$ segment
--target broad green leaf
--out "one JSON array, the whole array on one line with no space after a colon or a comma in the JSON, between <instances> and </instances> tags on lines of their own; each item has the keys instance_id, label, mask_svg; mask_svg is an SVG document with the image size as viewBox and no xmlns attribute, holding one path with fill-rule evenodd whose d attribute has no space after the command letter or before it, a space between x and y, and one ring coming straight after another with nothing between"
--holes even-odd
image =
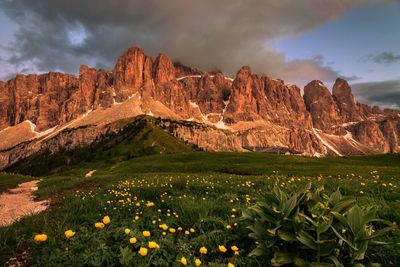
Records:
<instances>
[{"instance_id":1,"label":"broad green leaf","mask_svg":"<svg viewBox=\"0 0 400 267\"><path fill-rule=\"evenodd\" d=\"M299 232L298 232L296 236L296 239L302 243L304 245L311 249L316 250L317 250L317 245L315 239L309 234L303 230Z\"/></svg>"},{"instance_id":2,"label":"broad green leaf","mask_svg":"<svg viewBox=\"0 0 400 267\"><path fill-rule=\"evenodd\" d=\"M272 260L271 261L272 266L281 266L287 264L292 263L294 258L294 255L290 254L291 253L278 251L274 253L274 256Z\"/></svg>"},{"instance_id":3,"label":"broad green leaf","mask_svg":"<svg viewBox=\"0 0 400 267\"><path fill-rule=\"evenodd\" d=\"M298 197L297 195L293 195L292 197L287 200L286 204L285 213L285 217L288 217L296 206L297 206L297 197Z\"/></svg>"},{"instance_id":4,"label":"broad green leaf","mask_svg":"<svg viewBox=\"0 0 400 267\"><path fill-rule=\"evenodd\" d=\"M331 228L337 237L338 237L342 240L354 250L357 251L358 249L358 248L354 246L351 242L344 237L343 237L332 225Z\"/></svg>"},{"instance_id":5,"label":"broad green leaf","mask_svg":"<svg viewBox=\"0 0 400 267\"><path fill-rule=\"evenodd\" d=\"M347 227L348 225L347 219L341 214L337 212L333 211L331 211L331 213L343 226Z\"/></svg>"},{"instance_id":6,"label":"broad green leaf","mask_svg":"<svg viewBox=\"0 0 400 267\"><path fill-rule=\"evenodd\" d=\"M327 231L331 225L333 220L333 219L331 216L328 221L324 221L320 223L319 222L318 229L319 233L323 233Z\"/></svg>"},{"instance_id":7,"label":"broad green leaf","mask_svg":"<svg viewBox=\"0 0 400 267\"><path fill-rule=\"evenodd\" d=\"M277 233L278 237L283 240L289 242L294 242L296 241L296 237L295 234L282 230L278 230Z\"/></svg>"},{"instance_id":8,"label":"broad green leaf","mask_svg":"<svg viewBox=\"0 0 400 267\"><path fill-rule=\"evenodd\" d=\"M335 192L330 195L329 199L329 203L333 206L334 206L341 200L342 196L339 189L338 188Z\"/></svg>"},{"instance_id":9,"label":"broad green leaf","mask_svg":"<svg viewBox=\"0 0 400 267\"><path fill-rule=\"evenodd\" d=\"M302 213L299 213L299 217L300 216L304 218L311 223L314 227L318 227L318 225L313 219Z\"/></svg>"},{"instance_id":10,"label":"broad green leaf","mask_svg":"<svg viewBox=\"0 0 400 267\"><path fill-rule=\"evenodd\" d=\"M249 253L249 256L264 256L269 254L269 250L264 246L263 245L259 245L258 247L253 250L253 251Z\"/></svg>"},{"instance_id":11,"label":"broad green leaf","mask_svg":"<svg viewBox=\"0 0 400 267\"><path fill-rule=\"evenodd\" d=\"M365 225L363 223L363 213L359 206L357 205L356 205L350 209L348 214L347 216L347 220L350 227L354 235L354 236L358 236L358 233L363 229Z\"/></svg>"},{"instance_id":12,"label":"broad green leaf","mask_svg":"<svg viewBox=\"0 0 400 267\"><path fill-rule=\"evenodd\" d=\"M336 212L338 212L342 214L346 212L355 205L356 202L354 198L350 197L343 197L333 206L332 210Z\"/></svg>"}]
</instances>

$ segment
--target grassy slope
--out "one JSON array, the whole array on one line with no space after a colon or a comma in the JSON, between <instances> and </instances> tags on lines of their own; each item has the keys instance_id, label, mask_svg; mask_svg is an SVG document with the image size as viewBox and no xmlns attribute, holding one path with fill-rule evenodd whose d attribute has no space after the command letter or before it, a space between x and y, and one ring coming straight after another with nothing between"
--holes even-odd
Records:
<instances>
[{"instance_id":1,"label":"grassy slope","mask_svg":"<svg viewBox=\"0 0 400 267\"><path fill-rule=\"evenodd\" d=\"M24 219L11 227L0 230L0 257L8 258L24 250L27 246L31 248L32 262L50 261L54 263L65 260L62 256L72 261L76 258L85 258L84 253L94 253L92 258L101 259L102 254L93 224L106 214L111 216L116 233L107 230L106 237L102 236L100 241L118 254L119 247L129 244L122 231L124 226L129 226L133 229L149 229L150 217L159 215L143 214L149 217L132 224L132 216L137 213L130 210L126 212L120 208L114 209L106 203L112 194L106 190L112 188L125 193L124 189L110 186L117 184L119 180L132 178L137 186L130 188L133 196L137 196L141 199L155 201L157 206L179 212L180 217L176 219L163 218L169 224L187 227L193 226L207 236L210 231L221 231L218 238L207 238L197 244L194 237L190 242L196 247L203 244L210 248L225 242L234 242L242 248L247 248L243 255L247 254L253 247L244 233L239 237L224 230L226 224L235 222L229 217L231 208L244 208L248 205L244 199L247 194L256 200L260 193L270 189L275 182L289 184L291 179L285 175L311 176L311 178L300 178L298 184L310 181L316 186L322 183L330 193L340 186L343 194L357 197L361 205L373 205L378 207L378 217L397 222L400 217L398 173L399 155L320 159L281 156L253 153L212 153L198 152L141 157L118 163L103 165L99 162L88 163L56 176L44 177L44 181L40 184L39 194L53 194L62 190L66 198L55 198L51 209L47 212ZM400 264L400 257L395 246L373 249L369 255L373 261L381 262L384 266ZM72 257L62 252L62 248L68 244L62 235L65 229L76 229L78 234L71 246ZM44 232L50 236L45 246L38 246L32 242L33 233ZM314 179L321 173L328 175L350 174L350 178L340 179ZM370 170L379 170L381 177L376 184L369 174ZM164 203L160 202L160 197L166 192L175 198ZM251 266L246 257L236 258L238 265ZM381 186L383 182L397 184L397 189L391 189ZM97 169L92 178L85 178L83 174L92 169ZM214 225L198 223L202 219L216 223ZM390 241L397 242L400 237L398 231ZM278 170L282 175L264 175ZM360 179L350 173L361 174L365 177ZM250 187L245 184L250 180L256 185ZM80 192L68 191L79 187ZM161 185L166 183L171 184L170 188ZM240 199L233 204L229 200ZM189 241L183 238L185 247ZM112 262L118 261L114 254ZM247 175L235 175L231 173L241 173ZM361 186L359 182L365 182L366 186ZM158 231L156 225L151 232ZM177 251L172 244L171 251ZM169 245L165 243L160 244L164 247Z\"/></svg>"},{"instance_id":2,"label":"grassy slope","mask_svg":"<svg viewBox=\"0 0 400 267\"><path fill-rule=\"evenodd\" d=\"M6 190L7 189L12 188L19 184L19 183L33 179L32 177L15 174L6 173L0 172L0 193Z\"/></svg>"},{"instance_id":3,"label":"grassy slope","mask_svg":"<svg viewBox=\"0 0 400 267\"><path fill-rule=\"evenodd\" d=\"M77 165L81 165L85 162L99 162L103 165L107 165L137 157L146 155L194 151L198 149L194 146L174 137L157 125L154 118L139 116L138 118L128 122L124 121L125 127L117 134L109 134L104 136L98 141L86 146L76 148L68 151L62 150L56 153L51 154L47 151L35 154L7 168L7 171L39 176L47 175L63 171Z\"/></svg>"},{"instance_id":4,"label":"grassy slope","mask_svg":"<svg viewBox=\"0 0 400 267\"><path fill-rule=\"evenodd\" d=\"M118 180L152 174L173 175L200 173L212 173L246 175L256 176L267 174L271 174L276 171L283 175L292 176L306 176L315 177L321 174L325 176L343 176L352 174L370 177L370 172L377 170L383 178L397 177L400 172L400 154L393 154L374 156L356 156L344 158L326 158L322 159L294 156L290 156L256 153L225 153L191 152L189 153L182 153L155 155L134 158L126 161L105 163L101 161L86 163L62 173L47 177L42 182L38 194L43 196L85 185L83 184L98 185L112 183ZM84 178L85 174L91 170L96 170L92 178Z\"/></svg>"}]
</instances>

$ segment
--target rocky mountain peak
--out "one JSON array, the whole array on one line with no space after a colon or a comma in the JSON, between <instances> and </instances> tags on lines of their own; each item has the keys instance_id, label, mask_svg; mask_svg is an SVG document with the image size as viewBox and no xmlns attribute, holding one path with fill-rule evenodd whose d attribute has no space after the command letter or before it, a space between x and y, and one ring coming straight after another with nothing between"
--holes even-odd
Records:
<instances>
[{"instance_id":1,"label":"rocky mountain peak","mask_svg":"<svg viewBox=\"0 0 400 267\"><path fill-rule=\"evenodd\" d=\"M143 49L137 46L135 46L130 48L123 54L118 58L113 71L114 79L114 85L116 96L116 101L120 102L125 100L134 93L138 92L142 85L143 84L144 76L152 76L143 71L152 71L145 68L145 64L149 57L145 55Z\"/></svg>"},{"instance_id":2,"label":"rocky mountain peak","mask_svg":"<svg viewBox=\"0 0 400 267\"><path fill-rule=\"evenodd\" d=\"M153 66L153 70L152 71L155 82L161 84L169 82L173 80L175 80L175 68L173 64L169 58L164 54L160 53L156 59Z\"/></svg>"},{"instance_id":3,"label":"rocky mountain peak","mask_svg":"<svg viewBox=\"0 0 400 267\"><path fill-rule=\"evenodd\" d=\"M247 79L248 77L252 75L252 71L250 66L242 66L239 70L236 75L236 79Z\"/></svg>"},{"instance_id":4,"label":"rocky mountain peak","mask_svg":"<svg viewBox=\"0 0 400 267\"><path fill-rule=\"evenodd\" d=\"M344 79L337 79L331 93L321 81L315 80L305 86L303 97L298 86L285 84L283 80L270 78L263 75L253 74L250 66L243 66L237 73L233 80L219 71L206 72L178 63L174 63L164 54L159 54L154 62L140 47L134 46L129 49L118 58L113 70L99 70L82 64L78 77L69 74L53 72L39 75L19 75L5 82L0 82L0 148L10 148L17 145L28 154L35 150L30 146L24 146L24 142L30 141L34 137L40 140L47 131L55 131L54 136L61 127L75 127L91 125L95 128L117 120L147 114L158 117L183 121L186 127L176 131L174 135L208 150L218 150L243 151L245 147L255 147L268 148L279 146L301 151L308 155L342 155L378 152L400 152L400 112L395 110L383 110L360 103L356 104L349 84ZM0 166L4 166L16 160L16 155L21 153L13 149L0 155ZM84 130L80 136L81 140L92 140ZM43 149L34 139L31 144L37 149ZM10 132L15 131L22 139L15 139ZM192 127L192 122L200 123L205 127Z\"/></svg>"},{"instance_id":5,"label":"rocky mountain peak","mask_svg":"<svg viewBox=\"0 0 400 267\"><path fill-rule=\"evenodd\" d=\"M336 125L340 120L339 114L339 110L330 92L321 81L315 80L306 85L304 89L304 94L303 96L306 108L311 114L312 119L314 127L331 133L334 131L331 125Z\"/></svg>"},{"instance_id":6,"label":"rocky mountain peak","mask_svg":"<svg viewBox=\"0 0 400 267\"><path fill-rule=\"evenodd\" d=\"M333 96L336 101L340 111L341 116L343 121L349 121L360 120L362 117L356 104L352 92L351 88L347 81L343 79L339 78L335 82L332 91Z\"/></svg>"}]
</instances>

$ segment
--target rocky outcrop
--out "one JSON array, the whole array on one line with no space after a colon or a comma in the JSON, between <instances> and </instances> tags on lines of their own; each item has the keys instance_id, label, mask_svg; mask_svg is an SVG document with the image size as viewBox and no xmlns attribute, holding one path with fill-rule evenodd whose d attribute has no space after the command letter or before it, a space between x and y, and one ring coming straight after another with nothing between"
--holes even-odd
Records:
<instances>
[{"instance_id":1,"label":"rocky outcrop","mask_svg":"<svg viewBox=\"0 0 400 267\"><path fill-rule=\"evenodd\" d=\"M118 59L115 65L113 73L114 77L114 85L116 96L116 101L121 102L127 99L132 95L140 90L144 83L144 78L147 78L151 77L151 58L145 55L143 49L136 46L129 49L122 55Z\"/></svg>"},{"instance_id":2,"label":"rocky outcrop","mask_svg":"<svg viewBox=\"0 0 400 267\"><path fill-rule=\"evenodd\" d=\"M251 69L249 66L244 66L237 73L232 85L231 100L228 106L226 111L224 120L228 123L232 124L238 121L250 121L260 119L261 117L258 113L259 108L258 107L262 104L257 102L257 98L263 93L261 91L262 83L257 77L253 77Z\"/></svg>"},{"instance_id":3,"label":"rocky outcrop","mask_svg":"<svg viewBox=\"0 0 400 267\"><path fill-rule=\"evenodd\" d=\"M154 100L159 101L179 115L184 118L190 118L189 109L189 104L187 95L182 89L179 83L175 77L175 71L174 66L169 58L165 54L159 54L154 63L152 72L153 76L154 86L154 93L152 96Z\"/></svg>"},{"instance_id":4,"label":"rocky outcrop","mask_svg":"<svg viewBox=\"0 0 400 267\"><path fill-rule=\"evenodd\" d=\"M314 80L305 86L304 91L304 96L303 96L306 108L310 112L314 128L320 129L329 133L334 133L335 131L334 127L341 121L340 111L335 102L329 90L325 87L321 81Z\"/></svg>"},{"instance_id":5,"label":"rocky outcrop","mask_svg":"<svg viewBox=\"0 0 400 267\"><path fill-rule=\"evenodd\" d=\"M29 120L36 124L38 129L47 129L63 123L62 117L63 105L78 89L78 79L72 75L60 73L52 73L40 75L19 75L3 84L1 90L6 93L0 99L1 103L0 116L3 127L16 125L26 120ZM4 124L8 121L8 125Z\"/></svg>"},{"instance_id":6,"label":"rocky outcrop","mask_svg":"<svg viewBox=\"0 0 400 267\"><path fill-rule=\"evenodd\" d=\"M230 101L225 114L225 121L228 123L234 123L238 121L267 120L279 125L291 127L296 126L303 128L312 129L311 117L306 108L298 87L294 85L285 85L283 81L271 79L265 76L257 75L253 75L250 68L246 66L241 68L237 74L235 80L233 81Z\"/></svg>"},{"instance_id":7,"label":"rocky outcrop","mask_svg":"<svg viewBox=\"0 0 400 267\"><path fill-rule=\"evenodd\" d=\"M178 63L174 63L164 54L160 53L154 61L140 47L132 47L118 58L113 70L100 70L82 65L78 77L68 74L52 72L40 75L19 75L8 81L0 83L0 137L10 131L2 130L25 122L24 127L28 137L21 139L22 150L15 145L15 138L5 138L15 151L0 155L7 158L6 162L14 162L18 154L27 155L29 149L36 151L44 148L33 144L47 135L57 135L57 131L79 127L104 127L113 121L143 114L184 121L201 123L204 127L195 127L191 124L175 128L174 134L207 150L218 151L242 151L244 147L283 147L309 155L342 155L362 153L383 153L400 151L399 137L400 131L400 111L391 109L381 109L356 102L348 83L342 79L337 79L331 92L319 81L313 81L304 87L304 96L298 87L264 75L253 74L249 66L243 66L232 80L219 71L205 72ZM81 136L70 136L67 138L83 138L84 131ZM66 144L57 140L56 144L62 146ZM92 139L88 131L88 141Z\"/></svg>"},{"instance_id":8,"label":"rocky outcrop","mask_svg":"<svg viewBox=\"0 0 400 267\"><path fill-rule=\"evenodd\" d=\"M360 122L351 128L353 135L355 140L362 144L375 148L383 153L391 152L387 141L385 137L380 128L379 123L372 121L365 120Z\"/></svg>"},{"instance_id":9,"label":"rocky outcrop","mask_svg":"<svg viewBox=\"0 0 400 267\"><path fill-rule=\"evenodd\" d=\"M175 70L175 76L178 78L195 75L202 75L206 73L207 72L202 71L192 67L188 66L185 65L180 62L175 62L173 63Z\"/></svg>"},{"instance_id":10,"label":"rocky outcrop","mask_svg":"<svg viewBox=\"0 0 400 267\"><path fill-rule=\"evenodd\" d=\"M94 69L96 68L90 68L85 65L80 66L79 85L79 90L82 101L84 101L85 111L102 107L109 107L113 104L115 91L113 87L113 76L111 71L99 70Z\"/></svg>"},{"instance_id":11,"label":"rocky outcrop","mask_svg":"<svg viewBox=\"0 0 400 267\"><path fill-rule=\"evenodd\" d=\"M99 126L88 126L71 129L67 129L50 138L43 137L37 140L27 141L5 150L0 150L0 169L4 168L36 153L46 151L50 153L58 152L61 148L66 150L89 144L98 139L102 136L111 133L118 133L124 125L120 123L112 123L105 126L97 127Z\"/></svg>"},{"instance_id":12,"label":"rocky outcrop","mask_svg":"<svg viewBox=\"0 0 400 267\"><path fill-rule=\"evenodd\" d=\"M154 63L152 73L154 78L154 82L157 84L164 84L172 81L175 80L175 70L174 66L170 60L165 54L161 53L160 53L156 59Z\"/></svg>"},{"instance_id":13,"label":"rocky outcrop","mask_svg":"<svg viewBox=\"0 0 400 267\"><path fill-rule=\"evenodd\" d=\"M0 129L8 128L7 127L11 125L10 118L8 111L9 107L11 98L10 95L8 87L7 87L5 82L1 81L0 82Z\"/></svg>"},{"instance_id":14,"label":"rocky outcrop","mask_svg":"<svg viewBox=\"0 0 400 267\"><path fill-rule=\"evenodd\" d=\"M187 95L189 99L192 106L198 106L200 112L209 120L215 123L221 119L225 108L229 101L231 93L231 86L232 82L225 77L222 73L218 73L214 75L205 74L199 78L188 78L181 80L180 84Z\"/></svg>"},{"instance_id":15,"label":"rocky outcrop","mask_svg":"<svg viewBox=\"0 0 400 267\"><path fill-rule=\"evenodd\" d=\"M364 114L360 113L359 109L355 102L351 89L348 83L344 80L339 78L335 82L332 91L333 96L340 111L341 121L345 122L354 121L359 121L364 119Z\"/></svg>"}]
</instances>

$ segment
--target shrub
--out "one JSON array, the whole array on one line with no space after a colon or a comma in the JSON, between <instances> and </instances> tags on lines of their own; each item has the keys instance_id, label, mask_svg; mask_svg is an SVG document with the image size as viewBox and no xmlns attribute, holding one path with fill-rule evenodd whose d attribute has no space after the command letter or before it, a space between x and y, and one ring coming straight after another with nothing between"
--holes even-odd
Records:
<instances>
[{"instance_id":1,"label":"shrub","mask_svg":"<svg viewBox=\"0 0 400 267\"><path fill-rule=\"evenodd\" d=\"M375 218L376 208L372 207L359 207L354 198L342 196L339 189L330 195L326 194L322 186L312 190L310 183L291 194L287 194L275 185L272 191L266 194L264 199L243 212L242 218L248 225L250 232L249 236L256 241L257 246L249 255L270 258L272 250L273 257L270 263L274 266L281 266L287 264L298 266L364 266L366 253L370 245L384 245L386 244L375 239L397 228L397 224Z\"/></svg>"}]
</instances>

